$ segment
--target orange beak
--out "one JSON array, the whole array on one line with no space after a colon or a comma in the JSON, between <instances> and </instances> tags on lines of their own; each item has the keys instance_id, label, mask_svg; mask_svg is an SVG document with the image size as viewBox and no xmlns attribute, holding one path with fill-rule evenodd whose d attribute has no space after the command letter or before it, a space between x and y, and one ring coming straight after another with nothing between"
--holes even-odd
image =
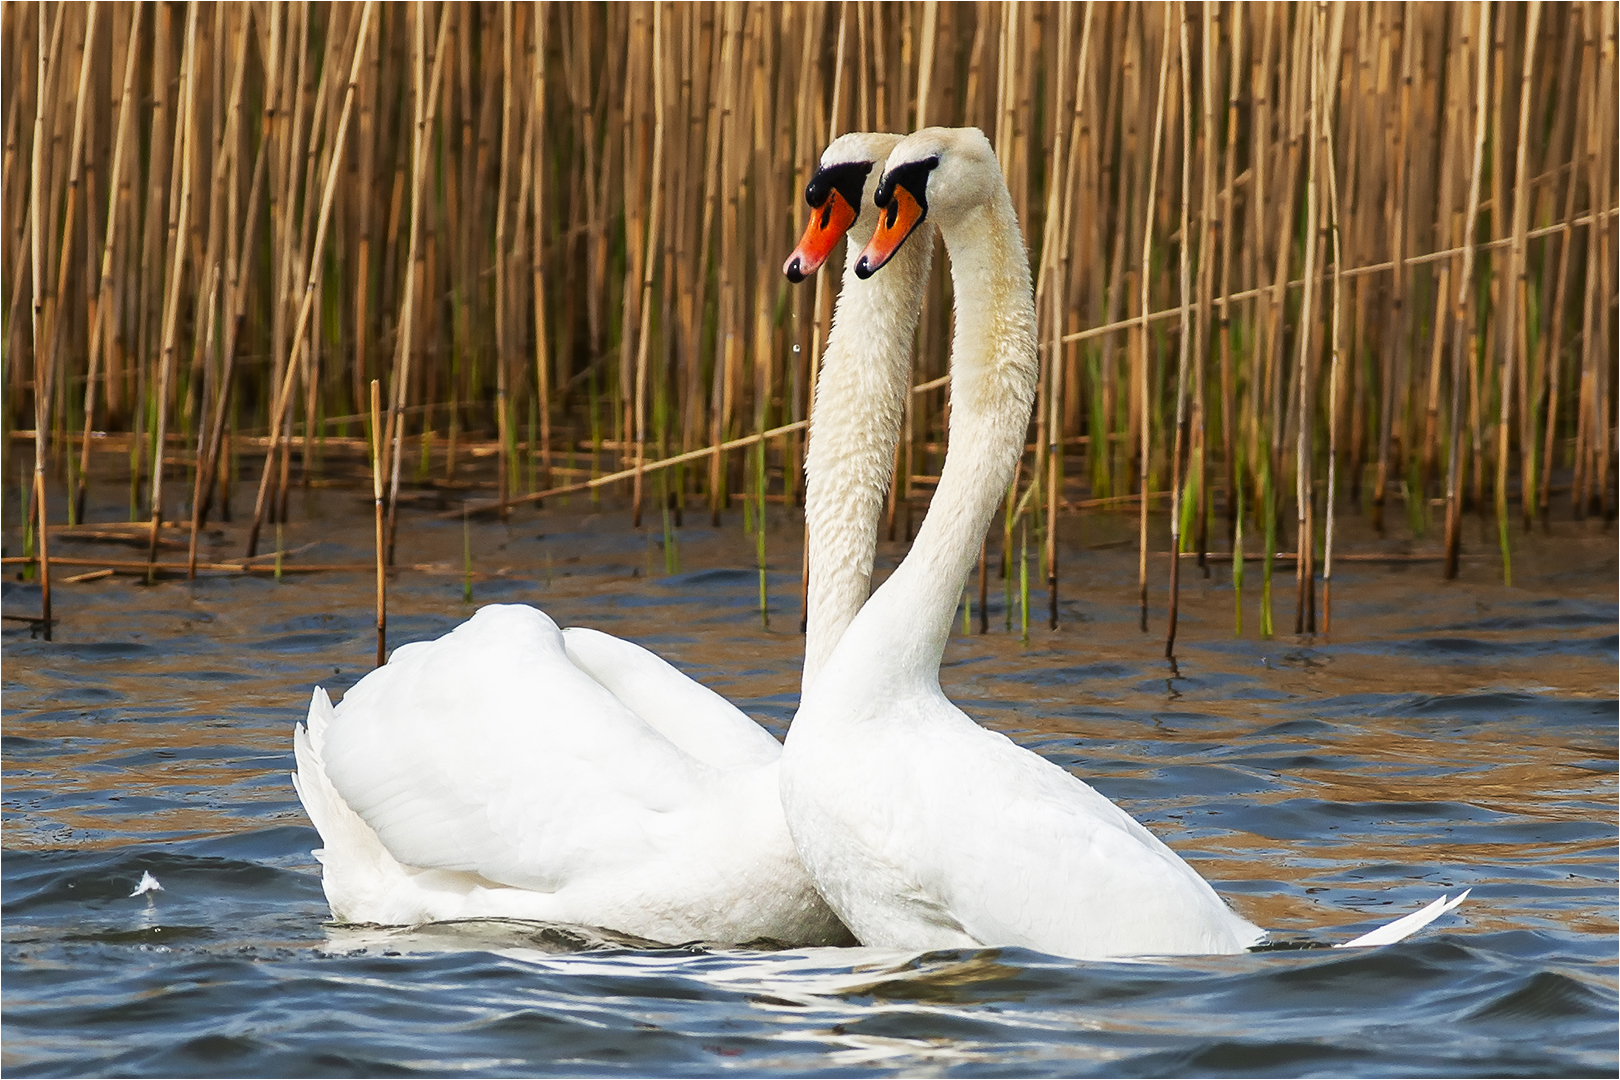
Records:
<instances>
[{"instance_id":1,"label":"orange beak","mask_svg":"<svg viewBox=\"0 0 1620 1080\"><path fill-rule=\"evenodd\" d=\"M798 246L789 257L783 268L784 275L793 283L798 283L818 270L857 218L856 212L837 190L833 190L821 207L815 209Z\"/></svg>"},{"instance_id":2,"label":"orange beak","mask_svg":"<svg viewBox=\"0 0 1620 1080\"><path fill-rule=\"evenodd\" d=\"M868 278L889 261L925 217L925 211L918 201L904 185L896 184L888 204L881 212L878 228L857 262L854 272L862 279Z\"/></svg>"}]
</instances>

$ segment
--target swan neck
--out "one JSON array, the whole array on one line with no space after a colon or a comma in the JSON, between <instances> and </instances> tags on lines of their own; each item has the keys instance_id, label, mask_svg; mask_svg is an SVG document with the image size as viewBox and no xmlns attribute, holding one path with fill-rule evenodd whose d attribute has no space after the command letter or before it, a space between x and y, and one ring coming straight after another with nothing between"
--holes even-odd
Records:
<instances>
[{"instance_id":1,"label":"swan neck","mask_svg":"<svg viewBox=\"0 0 1620 1080\"><path fill-rule=\"evenodd\" d=\"M956 310L951 379L952 407L947 456L928 514L906 559L860 612L834 662L840 683L864 670L897 687L912 678L937 686L938 668L960 598L991 519L1012 480L1023 450L1037 382L1036 331L1027 257L1010 199L1002 187L999 196L939 226L951 258Z\"/></svg>"},{"instance_id":2,"label":"swan neck","mask_svg":"<svg viewBox=\"0 0 1620 1080\"><path fill-rule=\"evenodd\" d=\"M910 379L912 343L931 267L934 231L930 225L900 252L883 273L862 281L853 270L872 228L850 230L842 283L815 392L806 468L807 571L806 646L802 688L809 688L868 597L879 523L891 477Z\"/></svg>"}]
</instances>

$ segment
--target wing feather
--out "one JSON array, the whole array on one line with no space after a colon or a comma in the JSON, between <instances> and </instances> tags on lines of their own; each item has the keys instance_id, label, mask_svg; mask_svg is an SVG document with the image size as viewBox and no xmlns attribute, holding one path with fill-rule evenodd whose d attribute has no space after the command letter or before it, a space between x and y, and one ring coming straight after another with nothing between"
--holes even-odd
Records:
<instances>
[{"instance_id":1,"label":"wing feather","mask_svg":"<svg viewBox=\"0 0 1620 1080\"><path fill-rule=\"evenodd\" d=\"M493 605L438 640L408 646L354 687L337 707L325 739L326 772L344 801L371 826L394 857L411 866L471 872L501 884L551 893L578 879L645 864L663 850L682 812L702 802L705 765L683 752L567 658L562 634L548 616L525 605Z\"/></svg>"}]
</instances>

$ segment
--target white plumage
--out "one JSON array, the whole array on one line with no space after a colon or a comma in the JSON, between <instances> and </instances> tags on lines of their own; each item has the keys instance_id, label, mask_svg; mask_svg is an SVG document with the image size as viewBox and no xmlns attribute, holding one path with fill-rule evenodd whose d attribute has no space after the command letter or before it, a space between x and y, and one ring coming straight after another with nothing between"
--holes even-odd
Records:
<instances>
[{"instance_id":1,"label":"white plumage","mask_svg":"<svg viewBox=\"0 0 1620 1080\"><path fill-rule=\"evenodd\" d=\"M1058 766L977 725L943 695L938 667L960 597L989 522L1023 451L1037 373L1034 315L1027 262L1011 201L989 142L978 129L935 129L910 135L890 154L881 191L898 205L861 258L860 271L880 274L920 212L935 220L951 257L956 309L949 453L926 520L904 562L863 607L835 647L819 680L808 687L787 739L781 766L783 804L796 846L822 895L865 945L911 949L1016 945L1074 958L1238 952L1265 939L1263 930L1236 914L1185 861L1109 800ZM1413 932L1446 909L1439 905L1358 942L1379 943Z\"/></svg>"}]
</instances>

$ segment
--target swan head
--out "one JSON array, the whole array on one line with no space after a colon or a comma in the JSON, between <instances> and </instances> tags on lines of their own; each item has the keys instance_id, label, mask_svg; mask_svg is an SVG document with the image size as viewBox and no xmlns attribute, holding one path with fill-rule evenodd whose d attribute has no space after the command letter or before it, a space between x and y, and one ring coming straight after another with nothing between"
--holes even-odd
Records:
<instances>
[{"instance_id":1,"label":"swan head","mask_svg":"<svg viewBox=\"0 0 1620 1080\"><path fill-rule=\"evenodd\" d=\"M926 219L942 226L1005 195L1005 183L992 146L980 128L924 128L902 139L891 151L872 198L879 212L875 230L855 266L856 275L865 280L888 262Z\"/></svg>"},{"instance_id":2,"label":"swan head","mask_svg":"<svg viewBox=\"0 0 1620 1080\"><path fill-rule=\"evenodd\" d=\"M805 201L813 212L800 243L784 264L783 271L789 281L797 284L819 269L838 242L860 221L862 208L870 202L878 182L881 165L904 137L894 133L852 132L835 139L822 154L817 170L806 186ZM868 225L852 235L852 241L863 244L869 239L872 226Z\"/></svg>"}]
</instances>

